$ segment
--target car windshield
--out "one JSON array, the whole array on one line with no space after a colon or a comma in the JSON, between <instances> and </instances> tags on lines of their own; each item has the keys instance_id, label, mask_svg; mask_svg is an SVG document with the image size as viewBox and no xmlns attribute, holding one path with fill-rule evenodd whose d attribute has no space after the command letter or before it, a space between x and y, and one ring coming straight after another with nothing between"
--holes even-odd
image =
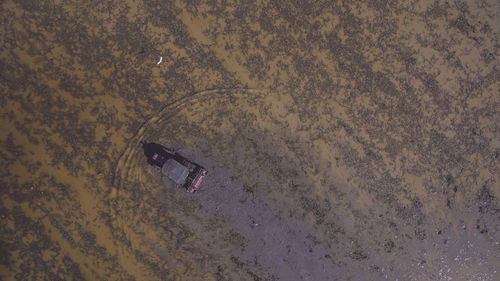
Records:
<instances>
[{"instance_id":1,"label":"car windshield","mask_svg":"<svg viewBox=\"0 0 500 281\"><path fill-rule=\"evenodd\" d=\"M162 156L156 153L152 156L153 159L159 162L163 162L161 163L165 162L165 157Z\"/></svg>"}]
</instances>

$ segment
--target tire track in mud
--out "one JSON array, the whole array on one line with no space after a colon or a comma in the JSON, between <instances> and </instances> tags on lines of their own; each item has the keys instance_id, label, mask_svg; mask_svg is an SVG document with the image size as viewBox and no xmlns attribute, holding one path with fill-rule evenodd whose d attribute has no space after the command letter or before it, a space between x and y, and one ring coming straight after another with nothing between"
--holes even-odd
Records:
<instances>
[{"instance_id":1,"label":"tire track in mud","mask_svg":"<svg viewBox=\"0 0 500 281\"><path fill-rule=\"evenodd\" d=\"M120 156L117 162L113 177L113 187L120 187L120 181L128 175L122 175L122 170L127 171L127 166L133 154L141 149L139 145L144 138L146 130L154 124L158 122L165 121L172 115L168 115L165 120L165 115L170 110L174 110L178 107L188 102L192 102L196 99L206 98L208 96L216 94L229 94L238 91L244 91L247 93L256 93L260 91L256 89L238 88L234 88L230 89L221 89L207 90L194 93L181 98L171 103L167 104L163 107L154 115L140 126L137 131L128 143L126 148Z\"/></svg>"},{"instance_id":2,"label":"tire track in mud","mask_svg":"<svg viewBox=\"0 0 500 281\"><path fill-rule=\"evenodd\" d=\"M127 233L133 232L160 257L167 258L167 251L176 248L165 244L171 225L162 225L144 233L137 222L145 220L130 209L142 203L130 200L130 193L141 194L142 201L152 201L170 206L168 213L180 221L188 229L208 245L211 252L228 257L237 268L268 279L289 280L328 280L335 276L346 276L346 271L331 260L330 250L316 238L312 224L304 218L288 216L272 198L268 198L268 189L278 185L289 185L293 178L293 173L283 182L282 177L287 166L284 161L275 167L280 174L261 166L256 158L267 157L272 161L271 151L278 153L286 143L272 143L272 138L266 140L265 135L281 130L276 121L277 116L287 119L290 110L283 107L273 95L260 95L261 91L246 89L231 89L200 92L201 96L190 96L168 105L141 126L120 158L115 171L115 205L119 228L126 229ZM163 187L155 186L144 161L139 143L146 139L151 141L175 143L185 148L180 153L202 164L210 171L200 191L193 196L176 189L165 178ZM262 155L257 149L263 146L268 146ZM121 187L133 183L135 190ZM178 204L193 206L187 209ZM213 227L207 222L216 221ZM228 94L214 97L218 93ZM289 117L288 122L297 121ZM288 203L296 200L288 198ZM158 171L152 171L158 176Z\"/></svg>"},{"instance_id":3,"label":"tire track in mud","mask_svg":"<svg viewBox=\"0 0 500 281\"><path fill-rule=\"evenodd\" d=\"M114 218L113 222L110 226L113 230L113 236L127 246L124 250L136 255L137 258L137 250L131 249L125 249L137 243L137 239L143 240L142 244L148 246L151 251L155 253L170 265L174 264L181 267L186 267L186 263L178 258L176 254L171 254L179 248L179 245L171 246L171 243L158 243L158 239L151 239L150 235L144 235L144 224L140 227L128 220L131 214L124 214L130 210L130 206L138 207L132 200L128 200L134 192L129 190L124 191L123 186L134 186L131 188L136 188L143 185L148 181L148 177L133 171L142 170L148 165L143 165L142 158L142 150L139 144L143 140L149 135L149 140L155 129L153 128L155 124L165 122L178 113L179 107L188 103L192 106L201 104L205 98L209 98L214 95L221 94L225 96L238 92L242 95L255 94L260 90L241 88L232 88L230 89L219 89L202 91L191 94L166 105L156 114L146 121L138 128L136 133L128 143L126 148L121 155L117 162L113 177L113 189L110 194L109 201L110 212ZM149 233L154 232L156 237L158 236L179 241L179 239L183 240L192 233L191 229L197 226L192 224L187 227L185 223L181 222L185 217L184 213L177 213L173 215L180 220L172 219L160 220L159 226ZM218 274L224 271L224 267L216 266ZM229 259L221 264L230 264ZM166 225L160 222L170 222ZM147 251L142 254L149 255ZM205 254L211 255L207 250ZM149 224L145 228L150 229ZM132 237L139 232L138 236ZM184 245L181 240L181 243L175 243ZM226 270L226 274L230 275ZM160 193L160 198L163 198Z\"/></svg>"}]
</instances>

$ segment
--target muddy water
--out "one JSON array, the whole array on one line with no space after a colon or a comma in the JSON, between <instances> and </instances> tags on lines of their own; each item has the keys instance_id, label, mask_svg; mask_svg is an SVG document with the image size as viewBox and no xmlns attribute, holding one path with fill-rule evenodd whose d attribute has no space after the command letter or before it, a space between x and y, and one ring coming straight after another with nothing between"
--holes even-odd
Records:
<instances>
[{"instance_id":1,"label":"muddy water","mask_svg":"<svg viewBox=\"0 0 500 281\"><path fill-rule=\"evenodd\" d=\"M499 128L499 5L497 1L329 2L265 2L139 1L135 2L5 1L0 4L1 33L0 62L1 144L0 277L9 280L499 280L500 241ZM138 144L142 139L167 144L208 168L209 176L194 196L174 187L147 166Z\"/></svg>"}]
</instances>

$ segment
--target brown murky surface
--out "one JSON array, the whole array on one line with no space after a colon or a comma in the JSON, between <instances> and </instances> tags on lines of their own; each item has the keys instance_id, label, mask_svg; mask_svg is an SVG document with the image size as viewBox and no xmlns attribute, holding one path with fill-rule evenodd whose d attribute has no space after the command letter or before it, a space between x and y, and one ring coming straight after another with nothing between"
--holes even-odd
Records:
<instances>
[{"instance_id":1,"label":"brown murky surface","mask_svg":"<svg viewBox=\"0 0 500 281\"><path fill-rule=\"evenodd\" d=\"M500 47L500 5L498 1L288 1L83 1L3 1L0 5L0 132L1 179L0 280L500 280L500 253L500 134ZM193 195L178 189L147 166L139 145L141 139L170 145L210 170L200 192Z\"/></svg>"}]
</instances>

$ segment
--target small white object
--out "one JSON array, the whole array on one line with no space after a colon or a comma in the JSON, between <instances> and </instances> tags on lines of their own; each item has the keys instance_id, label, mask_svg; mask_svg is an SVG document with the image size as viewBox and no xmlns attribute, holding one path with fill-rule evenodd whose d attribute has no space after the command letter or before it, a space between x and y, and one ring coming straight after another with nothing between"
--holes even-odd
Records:
<instances>
[{"instance_id":1,"label":"small white object","mask_svg":"<svg viewBox=\"0 0 500 281\"><path fill-rule=\"evenodd\" d=\"M159 65L162 61L163 58L162 55L157 63Z\"/></svg>"}]
</instances>

